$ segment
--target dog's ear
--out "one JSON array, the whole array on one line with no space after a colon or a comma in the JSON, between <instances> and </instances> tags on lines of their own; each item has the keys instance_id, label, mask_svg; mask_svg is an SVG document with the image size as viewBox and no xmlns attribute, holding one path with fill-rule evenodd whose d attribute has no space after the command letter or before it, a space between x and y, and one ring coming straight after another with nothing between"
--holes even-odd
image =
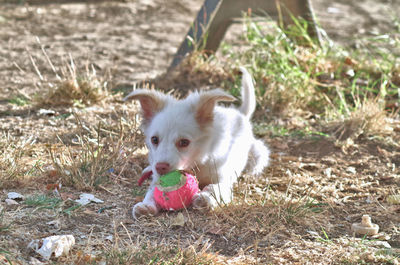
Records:
<instances>
[{"instance_id":1,"label":"dog's ear","mask_svg":"<svg viewBox=\"0 0 400 265\"><path fill-rule=\"evenodd\" d=\"M167 96L161 93L154 90L140 89L136 89L125 97L123 101L131 100L129 99L139 100L142 109L142 113L143 117L146 122L150 121L155 115L156 114L162 110L166 104L167 98Z\"/></svg>"},{"instance_id":2,"label":"dog's ear","mask_svg":"<svg viewBox=\"0 0 400 265\"><path fill-rule=\"evenodd\" d=\"M195 118L200 127L205 127L213 121L214 117L213 113L216 103L222 101L229 102L236 101L235 97L228 94L220 89L214 89L200 94L200 97L195 110Z\"/></svg>"}]
</instances>

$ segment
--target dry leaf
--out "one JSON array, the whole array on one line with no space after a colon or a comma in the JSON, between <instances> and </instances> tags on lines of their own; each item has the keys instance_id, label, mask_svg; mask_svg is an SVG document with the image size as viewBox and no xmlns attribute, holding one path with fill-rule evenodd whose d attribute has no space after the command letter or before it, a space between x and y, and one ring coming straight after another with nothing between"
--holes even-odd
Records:
<instances>
[{"instance_id":1,"label":"dry leaf","mask_svg":"<svg viewBox=\"0 0 400 265\"><path fill-rule=\"evenodd\" d=\"M60 190L62 185L60 184L62 183L55 183L51 184L47 184L46 186L46 189L50 191L50 190L53 191L58 191Z\"/></svg>"},{"instance_id":2,"label":"dry leaf","mask_svg":"<svg viewBox=\"0 0 400 265\"><path fill-rule=\"evenodd\" d=\"M47 176L51 178L54 178L59 177L58 171L56 170L51 170L47 172Z\"/></svg>"},{"instance_id":3,"label":"dry leaf","mask_svg":"<svg viewBox=\"0 0 400 265\"><path fill-rule=\"evenodd\" d=\"M64 201L70 199L72 200L76 198L76 196L74 194L65 192L61 192L60 195L61 199Z\"/></svg>"},{"instance_id":4,"label":"dry leaf","mask_svg":"<svg viewBox=\"0 0 400 265\"><path fill-rule=\"evenodd\" d=\"M214 228L210 228L207 232L211 234L217 235L221 235L222 233L222 229L219 227L212 227Z\"/></svg>"},{"instance_id":5,"label":"dry leaf","mask_svg":"<svg viewBox=\"0 0 400 265\"><path fill-rule=\"evenodd\" d=\"M400 194L396 194L398 195L389 195L387 198L387 202L393 204L400 204Z\"/></svg>"},{"instance_id":6,"label":"dry leaf","mask_svg":"<svg viewBox=\"0 0 400 265\"><path fill-rule=\"evenodd\" d=\"M185 219L183 214L180 211L175 217L171 218L171 226L179 226L183 227L185 223Z\"/></svg>"},{"instance_id":7,"label":"dry leaf","mask_svg":"<svg viewBox=\"0 0 400 265\"><path fill-rule=\"evenodd\" d=\"M83 212L84 214L91 215L96 215L98 214L94 211L89 209L85 209Z\"/></svg>"},{"instance_id":8,"label":"dry leaf","mask_svg":"<svg viewBox=\"0 0 400 265\"><path fill-rule=\"evenodd\" d=\"M345 61L345 64L349 65L353 65L357 64L357 61L356 61L349 57L346 57L344 63Z\"/></svg>"},{"instance_id":9,"label":"dry leaf","mask_svg":"<svg viewBox=\"0 0 400 265\"><path fill-rule=\"evenodd\" d=\"M138 196L134 197L134 203L138 203L143 201L144 199L144 197L142 196Z\"/></svg>"}]
</instances>

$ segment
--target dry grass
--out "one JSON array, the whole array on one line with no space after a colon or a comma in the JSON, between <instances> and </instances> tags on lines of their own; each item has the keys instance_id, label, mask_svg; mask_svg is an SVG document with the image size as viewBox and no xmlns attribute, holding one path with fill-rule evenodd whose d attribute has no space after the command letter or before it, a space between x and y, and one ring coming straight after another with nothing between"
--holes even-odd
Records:
<instances>
[{"instance_id":1,"label":"dry grass","mask_svg":"<svg viewBox=\"0 0 400 265\"><path fill-rule=\"evenodd\" d=\"M130 217L130 210L136 198L131 194L136 188L132 183L139 177L140 167L136 172L132 169L121 175L118 180L110 178L111 182L103 182L99 191L91 190L106 203L99 205L93 204L73 210L73 201L56 199L61 203L46 205L25 202L19 207L7 207L4 218L16 222L3 234L14 237L25 236L24 240L16 247L1 242L0 247L10 252L9 259L17 261L17 257L39 257L32 253L20 252L31 238L43 237L43 232L55 229L45 224L51 221L61 222L63 229L56 230L55 234L73 233L78 242L69 255L53 261L59 264L65 263L84 264L106 262L110 264L240 264L281 264L314 262L318 264L367 262L377 264L395 260L396 254L383 252L374 244L374 240L355 238L351 236L349 228L352 222L358 221L363 211L373 213L373 220L381 225L385 235L391 235L395 241L397 237L390 232L390 222L395 221L396 211L384 202L364 204L366 194L360 192L354 197L352 187L364 186L372 194L392 193L385 186L375 189L367 172L370 168L358 172L359 178L349 175L339 175L342 168L350 165L354 159L336 157L337 165L327 164L323 161L311 157L299 158L302 154L296 156L275 155L272 167L260 177L245 176L235 188L235 199L233 203L209 213L200 212L189 209L183 212L185 223L181 225L174 225L178 212L168 213L164 212L157 216L134 221ZM62 194L77 195L77 190L67 187L60 190ZM77 145L77 149L85 152L92 147ZM379 171L385 170L387 164L383 163ZM47 195L48 201L54 200L53 195ZM389 209L376 207L382 203ZM328 176L325 172L327 168L332 168ZM353 203L363 203L363 207L353 205ZM131 175L134 180L128 180L126 174ZM365 159L375 159L367 156L361 155ZM103 164L108 164L108 160L102 160ZM81 182L89 180L83 179L75 179ZM139 144L138 138L133 144ZM129 158L120 159L126 162ZM63 154L69 154L64 149ZM106 239L111 235L112 240ZM38 226L33 223L44 224Z\"/></svg>"},{"instance_id":2,"label":"dry grass","mask_svg":"<svg viewBox=\"0 0 400 265\"><path fill-rule=\"evenodd\" d=\"M38 79L36 83L41 92L35 96L35 102L39 107L58 106L73 106L82 107L95 104L101 102L110 96L108 85L109 75L104 75L103 77L99 77L93 64L86 62L83 70L78 68L71 54L66 58L62 58L62 62L61 66L54 65L45 48L38 37L36 39L41 48L43 58L35 58L29 53L30 60L35 71ZM37 65L39 59L46 63L44 67L50 69L51 75L44 75Z\"/></svg>"},{"instance_id":3,"label":"dry grass","mask_svg":"<svg viewBox=\"0 0 400 265\"><path fill-rule=\"evenodd\" d=\"M4 188L15 185L15 184L35 176L38 170L40 172L40 157L43 152L43 147L35 144L35 139L30 137L24 138L18 138L10 134L11 133L2 132L0 139L0 188Z\"/></svg>"},{"instance_id":4,"label":"dry grass","mask_svg":"<svg viewBox=\"0 0 400 265\"><path fill-rule=\"evenodd\" d=\"M177 95L184 96L189 92L195 90L219 87L223 82L233 82L234 76L221 66L223 65L214 57L210 57L200 50L191 54L184 59L181 64L171 71L164 74L151 81L155 86L158 89L169 91L171 90L177 93Z\"/></svg>"},{"instance_id":5,"label":"dry grass","mask_svg":"<svg viewBox=\"0 0 400 265\"><path fill-rule=\"evenodd\" d=\"M107 264L180 264L217 264L218 259L207 253L207 247L197 250L193 246L186 249L183 249L178 246L171 246L162 244L160 245L148 242L142 242L139 244L132 242L125 242L126 244L122 246L120 241L118 248L115 247L107 253L105 260L106 260Z\"/></svg>"},{"instance_id":6,"label":"dry grass","mask_svg":"<svg viewBox=\"0 0 400 265\"><path fill-rule=\"evenodd\" d=\"M57 82L47 82L47 90L41 95L36 98L36 101L39 106L77 106L79 107L91 105L101 102L105 99L110 96L107 86L107 81L103 80L97 76L96 71L92 65L86 63L85 71L81 72L78 70L72 58L70 58L70 63L65 65L62 71L61 78L57 73ZM44 86L42 89L46 89Z\"/></svg>"},{"instance_id":7,"label":"dry grass","mask_svg":"<svg viewBox=\"0 0 400 265\"><path fill-rule=\"evenodd\" d=\"M334 128L335 128L333 133L337 139L341 140L345 140L349 138L354 139L358 138L360 135L371 136L371 135L378 136L387 136L394 130L388 122L387 112L384 109L383 102L379 102L376 100L367 100L360 104L361 106L356 108L353 112L350 113L349 117L342 122L335 122Z\"/></svg>"},{"instance_id":8,"label":"dry grass","mask_svg":"<svg viewBox=\"0 0 400 265\"><path fill-rule=\"evenodd\" d=\"M126 121L121 116L119 124L105 124L101 122L94 128L85 126L79 117L75 115L79 132L73 140L73 146L67 146L62 142L58 145L53 145L49 149L53 165L57 170L57 175L59 175L63 183L67 185L71 185L80 190L90 190L100 186L114 179L114 181L123 179L126 170L131 169L129 163L130 163L129 156L137 150L142 144L142 138L138 131L138 126L135 120ZM141 169L136 169L135 174L139 174Z\"/></svg>"}]
</instances>

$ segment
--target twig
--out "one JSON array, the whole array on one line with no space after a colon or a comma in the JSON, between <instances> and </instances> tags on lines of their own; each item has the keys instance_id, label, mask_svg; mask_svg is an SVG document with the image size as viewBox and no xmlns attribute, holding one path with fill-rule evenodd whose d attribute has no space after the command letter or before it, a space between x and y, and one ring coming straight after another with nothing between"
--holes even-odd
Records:
<instances>
[{"instance_id":1,"label":"twig","mask_svg":"<svg viewBox=\"0 0 400 265\"><path fill-rule=\"evenodd\" d=\"M32 63L32 66L33 64L35 70L41 81L44 81L44 79L39 70L32 56L27 49L28 54L29 52L29 57Z\"/></svg>"}]
</instances>

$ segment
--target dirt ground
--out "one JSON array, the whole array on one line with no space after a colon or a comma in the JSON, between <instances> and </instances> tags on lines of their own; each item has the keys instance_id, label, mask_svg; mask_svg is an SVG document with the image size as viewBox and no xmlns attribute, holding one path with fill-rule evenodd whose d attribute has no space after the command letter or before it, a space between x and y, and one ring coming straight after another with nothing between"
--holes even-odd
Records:
<instances>
[{"instance_id":1,"label":"dirt ground","mask_svg":"<svg viewBox=\"0 0 400 265\"><path fill-rule=\"evenodd\" d=\"M125 3L104 1L96 4L88 4L73 1L62 4L39 4L30 6L7 4L2 4L0 12L2 29L1 34L2 43L0 69L2 78L0 84L3 100L13 94L22 93L28 95L36 92L32 87L32 79L36 79L36 74L29 59L29 54L43 59L37 39L44 45L50 58L56 60L69 54L78 61L88 60L95 63L99 71L111 71L117 85L132 85L132 83L156 77L165 71L203 1L175 0L171 1L153 0L138 0ZM371 0L351 2L343 0L337 1L318 0L312 2L318 19L323 28L334 41L353 45L357 44L357 36L373 36L387 32L398 26L392 21L399 12L400 6L398 1L380 1L376 4ZM232 40L238 35L233 32L228 32L227 41ZM43 75L51 69L45 69L38 61ZM49 1L35 1L45 3Z\"/></svg>"},{"instance_id":2,"label":"dirt ground","mask_svg":"<svg viewBox=\"0 0 400 265\"><path fill-rule=\"evenodd\" d=\"M362 215L368 213L381 228L381 233L374 242L384 241L390 244L393 257L400 256L400 205L387 203L388 195L399 194L400 180L400 123L393 120L392 144L379 139L361 138L354 142L338 142L322 137L282 136L264 139L273 150L273 163L265 173L266 181L242 180L238 187L244 184L266 196L289 193L301 196L311 196L324 205L323 217L311 215L309 220L283 224L276 233L259 223L250 228L238 225L232 218L246 218L245 214L234 206L226 213L219 211L205 215L185 211L186 224L182 227L173 225L176 214L164 213L155 220L136 222L131 219L130 210L138 197L135 192L142 193L136 186L140 170L145 164L145 158L137 154L130 166L136 175L96 192L96 196L105 200L108 208L99 214L104 205L90 205L83 211L65 218L57 216L58 225L48 225L56 218L53 211L44 211L40 216L21 206L7 206L4 200L9 191L18 191L26 196L45 190L45 185L52 181L42 179L32 185L0 189L1 208L6 209L5 217L12 223L11 231L2 233L0 247L10 252L18 263L28 263L34 254L26 247L31 240L55 234L75 234L78 247L89 253L97 254L106 251L104 244L114 245L118 234L121 242L160 242L167 244L195 245L197 250L203 248L220 259L219 263L234 264L270 263L275 264L336 264L346 260L345 254L356 255L360 240L354 242L350 229L352 223L359 222ZM75 1L39 1L31 5L0 0L0 130L11 137L28 139L33 143L41 145L58 143L57 133L64 142L72 141L77 130L76 120L72 118L58 119L39 114L38 110L10 103L10 99L21 98L31 101L36 93L42 93L42 84L56 77L41 48L43 48L57 70L72 57L79 68L84 68L86 62L93 63L98 76L111 76L110 87L116 90L120 88L129 89L136 82L152 79L164 73L202 2L198 0L148 0L85 2ZM400 14L400 0L373 1L315 0L313 4L318 19L328 36L335 42L357 48L359 37L383 35L399 26L393 19ZM99 119L114 125L119 115L132 118L136 110L129 105L113 102L80 110L54 107L57 117L76 111L87 126L95 126ZM235 27L226 37L226 42L235 42L242 27ZM80 192L66 186L65 192L76 197ZM38 157L48 155L38 151L34 155ZM321 229L327 233L328 239L321 234ZM380 263L372 257L370 263ZM28 217L20 218L22 211ZM245 195L237 191L241 199ZM268 195L267 184L272 192ZM361 257L365 262L370 258Z\"/></svg>"}]
</instances>

